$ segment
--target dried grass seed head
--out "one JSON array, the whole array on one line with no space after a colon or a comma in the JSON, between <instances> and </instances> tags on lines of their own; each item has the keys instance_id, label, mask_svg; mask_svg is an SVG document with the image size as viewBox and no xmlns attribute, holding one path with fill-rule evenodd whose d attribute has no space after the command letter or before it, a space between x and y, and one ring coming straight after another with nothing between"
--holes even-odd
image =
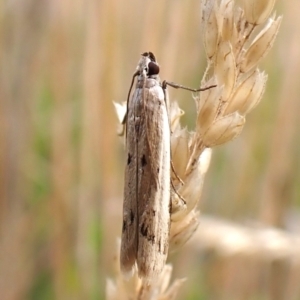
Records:
<instances>
[{"instance_id":1,"label":"dried grass seed head","mask_svg":"<svg viewBox=\"0 0 300 300\"><path fill-rule=\"evenodd\" d=\"M245 11L245 17L248 22L255 25L261 24L265 22L271 13L273 9L275 2L275 0L243 0L243 7Z\"/></svg>"}]
</instances>

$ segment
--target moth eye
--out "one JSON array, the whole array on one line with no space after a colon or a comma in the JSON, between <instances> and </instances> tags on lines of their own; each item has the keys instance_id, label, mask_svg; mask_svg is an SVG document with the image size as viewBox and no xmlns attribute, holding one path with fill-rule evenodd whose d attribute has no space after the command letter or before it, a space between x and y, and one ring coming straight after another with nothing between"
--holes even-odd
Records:
<instances>
[{"instance_id":1,"label":"moth eye","mask_svg":"<svg viewBox=\"0 0 300 300\"><path fill-rule=\"evenodd\" d=\"M149 61L148 68L148 73L149 77L151 75L155 75L159 74L159 68L158 64L155 64L157 63L151 61L150 63Z\"/></svg>"}]
</instances>

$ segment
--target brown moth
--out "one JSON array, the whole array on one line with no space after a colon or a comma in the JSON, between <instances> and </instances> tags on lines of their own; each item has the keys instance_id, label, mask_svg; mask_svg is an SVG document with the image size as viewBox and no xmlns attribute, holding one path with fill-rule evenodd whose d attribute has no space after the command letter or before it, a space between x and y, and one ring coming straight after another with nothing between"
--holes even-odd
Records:
<instances>
[{"instance_id":1,"label":"brown moth","mask_svg":"<svg viewBox=\"0 0 300 300\"><path fill-rule=\"evenodd\" d=\"M127 161L125 171L125 178L123 212L123 221L120 259L122 272L126 274L133 272L136 263L139 277L150 278L162 271L168 254L168 240L169 236L171 203L170 196L170 131L164 91L158 75L159 67L153 54L149 52L143 54L139 62L134 77L138 76L135 91L127 103L126 128L126 141Z\"/></svg>"},{"instance_id":2,"label":"brown moth","mask_svg":"<svg viewBox=\"0 0 300 300\"><path fill-rule=\"evenodd\" d=\"M125 177L122 233L120 259L121 270L124 275L131 275L134 271L136 265L139 277L149 279L159 274L163 270L167 257L169 245L170 217L171 209L171 197L170 193L171 179L170 129L167 110L167 97L166 86L169 85L175 88L181 88L196 92L215 87L215 85L198 89L192 89L170 82L165 81L161 84L159 76L159 66L152 52L143 53L133 77L127 100L127 111L123 121L126 128L126 141L127 161L125 169ZM136 76L138 76L135 91L130 99L130 93Z\"/></svg>"}]
</instances>

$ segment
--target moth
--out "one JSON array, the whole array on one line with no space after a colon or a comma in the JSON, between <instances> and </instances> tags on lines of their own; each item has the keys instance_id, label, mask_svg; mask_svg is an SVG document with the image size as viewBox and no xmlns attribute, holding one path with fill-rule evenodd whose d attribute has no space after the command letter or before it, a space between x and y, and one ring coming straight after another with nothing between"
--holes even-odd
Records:
<instances>
[{"instance_id":1,"label":"moth","mask_svg":"<svg viewBox=\"0 0 300 300\"><path fill-rule=\"evenodd\" d=\"M169 242L171 203L171 179L170 129L167 110L166 88L167 84L176 88L181 87L189 90L198 91L209 88L194 90L164 81L162 84L159 77L159 66L153 53L145 52L141 57L133 77L127 100L127 112L123 122L126 129L126 159L124 193L122 235L121 241L120 264L122 273L126 275L132 275L137 265L138 277L150 279L161 273L167 258ZM135 77L137 77L136 86L131 98L130 95Z\"/></svg>"},{"instance_id":2,"label":"moth","mask_svg":"<svg viewBox=\"0 0 300 300\"><path fill-rule=\"evenodd\" d=\"M160 273L164 267L168 251L168 239L169 235L171 202L170 191L170 131L165 96L159 77L159 67L154 56L150 51L142 54L133 78L138 76L135 91L127 103L126 128L126 144L127 160L125 170L125 177L123 211L123 219L120 260L122 273L132 273L136 263L139 277L148 278Z\"/></svg>"}]
</instances>

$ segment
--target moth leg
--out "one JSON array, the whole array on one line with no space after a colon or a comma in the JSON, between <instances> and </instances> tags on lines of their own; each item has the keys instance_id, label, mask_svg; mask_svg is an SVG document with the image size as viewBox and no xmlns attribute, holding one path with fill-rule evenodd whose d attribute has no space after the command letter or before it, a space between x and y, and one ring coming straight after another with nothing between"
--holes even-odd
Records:
<instances>
[{"instance_id":1,"label":"moth leg","mask_svg":"<svg viewBox=\"0 0 300 300\"><path fill-rule=\"evenodd\" d=\"M186 206L186 201L178 192L174 185L172 179L171 181L171 185L175 193L184 203Z\"/></svg>"},{"instance_id":2,"label":"moth leg","mask_svg":"<svg viewBox=\"0 0 300 300\"><path fill-rule=\"evenodd\" d=\"M164 80L162 84L163 89L165 89L167 85L168 85L174 88L179 89L179 88L190 91L195 92L204 91L215 87L218 85L212 85L207 87L195 89L184 86L173 82L169 82L165 80Z\"/></svg>"},{"instance_id":3,"label":"moth leg","mask_svg":"<svg viewBox=\"0 0 300 300\"><path fill-rule=\"evenodd\" d=\"M167 82L163 80L162 87L164 95L164 100L166 105L168 120L170 132L171 135L172 133L170 123L168 107L167 99L168 100L166 88L167 88ZM171 167L171 168L177 180L183 185L184 183L181 178L180 178L175 170L173 162L171 157L170 161ZM186 202L184 198L178 193L176 188L175 187L173 182L172 179L170 179L171 185L174 191L182 201L186 204ZM172 151L169 152L172 153Z\"/></svg>"},{"instance_id":4,"label":"moth leg","mask_svg":"<svg viewBox=\"0 0 300 300\"><path fill-rule=\"evenodd\" d=\"M184 185L184 182L183 181L179 176L175 170L174 165L172 159L171 161L171 167L174 174L177 180L183 185Z\"/></svg>"},{"instance_id":5,"label":"moth leg","mask_svg":"<svg viewBox=\"0 0 300 300\"><path fill-rule=\"evenodd\" d=\"M164 95L164 100L166 105L168 120L170 132L171 135L172 133L170 123L168 107L167 99L168 100L166 88L167 88L167 82L163 80L162 87ZM182 179L180 178L175 170L173 162L171 157L170 164L171 164L171 168L177 180L183 185L184 183ZM177 192L177 191L171 178L171 185L174 191L182 201L183 201L185 205L186 203L185 199ZM172 153L172 151L169 152Z\"/></svg>"},{"instance_id":6,"label":"moth leg","mask_svg":"<svg viewBox=\"0 0 300 300\"><path fill-rule=\"evenodd\" d=\"M134 82L135 77L140 74L138 72L137 70L133 75L131 84L129 90L127 98L127 107L126 112L123 119L121 123L122 125L126 124L127 120L128 110L128 105L130 97L131 92Z\"/></svg>"}]
</instances>

